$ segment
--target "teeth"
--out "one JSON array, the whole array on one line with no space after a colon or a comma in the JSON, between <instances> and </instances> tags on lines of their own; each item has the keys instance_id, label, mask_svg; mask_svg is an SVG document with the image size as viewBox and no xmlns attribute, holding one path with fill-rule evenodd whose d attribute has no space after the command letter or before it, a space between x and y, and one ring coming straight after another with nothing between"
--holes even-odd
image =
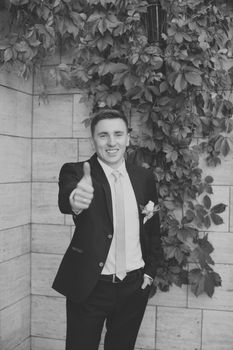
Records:
<instances>
[{"instance_id":1,"label":"teeth","mask_svg":"<svg viewBox=\"0 0 233 350\"><path fill-rule=\"evenodd\" d=\"M117 150L107 150L108 153L113 153L117 152Z\"/></svg>"}]
</instances>

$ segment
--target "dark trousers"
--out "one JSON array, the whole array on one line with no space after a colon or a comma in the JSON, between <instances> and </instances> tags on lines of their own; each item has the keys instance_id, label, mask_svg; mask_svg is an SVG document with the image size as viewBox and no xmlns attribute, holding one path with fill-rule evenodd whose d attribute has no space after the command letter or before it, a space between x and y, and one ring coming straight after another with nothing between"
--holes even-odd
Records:
<instances>
[{"instance_id":1,"label":"dark trousers","mask_svg":"<svg viewBox=\"0 0 233 350\"><path fill-rule=\"evenodd\" d=\"M106 332L104 342L104 350L133 350L135 345L136 339L145 310L148 299L150 287L146 287L146 289L141 289L143 274L139 270L137 274L127 276L122 283L113 283L106 281L100 279L92 292L86 300L79 304L67 299L67 325L66 350L97 350L99 345L104 322L106 321Z\"/></svg>"}]
</instances>

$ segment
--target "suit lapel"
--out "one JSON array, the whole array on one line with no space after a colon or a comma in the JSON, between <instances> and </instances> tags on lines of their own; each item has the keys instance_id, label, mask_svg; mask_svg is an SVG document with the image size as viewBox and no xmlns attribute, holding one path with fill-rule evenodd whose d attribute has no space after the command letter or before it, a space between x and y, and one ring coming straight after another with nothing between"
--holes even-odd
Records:
<instances>
[{"instance_id":1,"label":"suit lapel","mask_svg":"<svg viewBox=\"0 0 233 350\"><path fill-rule=\"evenodd\" d=\"M113 223L113 217L112 202L110 185L109 184L106 176L102 168L97 159L97 155L95 154L90 158L91 172L93 176L93 180L96 180L97 183L102 185L106 199L108 212L110 218L112 223Z\"/></svg>"},{"instance_id":2,"label":"suit lapel","mask_svg":"<svg viewBox=\"0 0 233 350\"><path fill-rule=\"evenodd\" d=\"M141 184L141 180L138 175L139 174L135 171L134 167L130 166L132 165L128 163L126 163L126 168L129 175L130 180L133 188L138 206L139 208L140 204L143 204L143 196Z\"/></svg>"}]
</instances>

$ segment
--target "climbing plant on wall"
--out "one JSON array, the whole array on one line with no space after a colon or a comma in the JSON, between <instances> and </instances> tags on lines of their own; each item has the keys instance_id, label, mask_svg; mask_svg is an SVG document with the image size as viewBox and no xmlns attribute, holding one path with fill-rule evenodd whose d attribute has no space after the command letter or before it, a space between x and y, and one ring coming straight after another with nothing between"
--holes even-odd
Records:
<instances>
[{"instance_id":1,"label":"climbing plant on wall","mask_svg":"<svg viewBox=\"0 0 233 350\"><path fill-rule=\"evenodd\" d=\"M193 293L197 296L204 292L212 297L215 287L221 285L221 278L213 268L214 262L211 257L214 248L209 241L206 232L212 225L220 225L223 221L221 215L227 205L221 203L213 205L211 199L213 179L211 176L202 177L202 171L199 166L199 156L201 152L205 154L207 165L218 167L222 156L226 156L231 150L231 140L233 125L232 115L233 105L226 92L231 90L233 61L232 50L232 20L227 11L223 11L215 0L160 0L163 22L160 27L162 31L160 40L155 42L148 40L148 6L158 1L123 0L12 0L5 3L6 24L2 30L0 45L0 62L11 70L13 66L23 77L28 77L34 67L40 67L43 58L60 46L72 51L73 62L69 65L62 64L57 67L57 80L68 88L73 87L80 88L83 93L83 99L94 111L104 107L119 108L126 114L133 126L139 122L140 127L132 131L131 138L132 142L127 152L128 160L146 167L152 167L157 180L161 207L160 211L163 236L164 260L153 285L165 291L173 284L179 285L189 284Z\"/></svg>"}]
</instances>

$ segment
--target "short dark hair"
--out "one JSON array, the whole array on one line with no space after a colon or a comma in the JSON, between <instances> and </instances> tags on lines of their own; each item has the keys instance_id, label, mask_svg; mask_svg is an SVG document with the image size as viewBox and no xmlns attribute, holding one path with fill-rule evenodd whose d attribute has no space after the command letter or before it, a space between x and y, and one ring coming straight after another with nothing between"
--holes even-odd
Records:
<instances>
[{"instance_id":1,"label":"short dark hair","mask_svg":"<svg viewBox=\"0 0 233 350\"><path fill-rule=\"evenodd\" d=\"M95 129L96 126L99 121L107 119L122 119L126 125L128 131L130 131L128 125L128 121L124 114L120 111L113 109L104 109L94 114L93 119L92 117L90 128L91 126L91 132L92 136L93 136Z\"/></svg>"}]
</instances>

